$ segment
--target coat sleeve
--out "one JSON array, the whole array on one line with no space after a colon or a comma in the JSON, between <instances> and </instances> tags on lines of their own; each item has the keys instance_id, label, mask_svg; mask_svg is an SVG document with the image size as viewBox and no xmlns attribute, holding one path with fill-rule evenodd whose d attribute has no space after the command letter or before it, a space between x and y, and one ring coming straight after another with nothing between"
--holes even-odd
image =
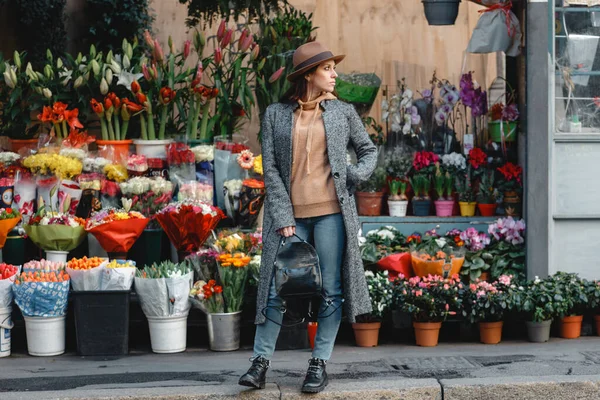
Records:
<instances>
[{"instance_id":1,"label":"coat sleeve","mask_svg":"<svg viewBox=\"0 0 600 400\"><path fill-rule=\"evenodd\" d=\"M277 230L284 227L295 226L295 222L293 210L290 197L284 184L279 171L275 157L273 123L273 111L270 106L266 111L262 123L262 144L263 170L266 190L265 211L269 213L273 221L272 230Z\"/></svg>"},{"instance_id":2,"label":"coat sleeve","mask_svg":"<svg viewBox=\"0 0 600 400\"><path fill-rule=\"evenodd\" d=\"M349 105L346 112L350 129L350 140L357 157L357 164L347 166L347 180L353 185L357 185L369 179L375 168L377 163L377 151L376 147L371 140L368 133L365 128L363 123L353 106Z\"/></svg>"}]
</instances>

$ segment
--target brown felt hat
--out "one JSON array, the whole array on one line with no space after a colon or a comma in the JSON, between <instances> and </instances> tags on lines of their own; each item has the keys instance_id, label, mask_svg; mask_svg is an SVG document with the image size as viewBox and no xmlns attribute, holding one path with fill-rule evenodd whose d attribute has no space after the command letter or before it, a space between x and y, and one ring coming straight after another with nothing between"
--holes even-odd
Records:
<instances>
[{"instance_id":1,"label":"brown felt hat","mask_svg":"<svg viewBox=\"0 0 600 400\"><path fill-rule=\"evenodd\" d=\"M293 81L310 69L324 62L332 60L337 64L345 58L345 55L335 55L321 43L314 41L302 45L296 49L293 55L293 64L294 70L287 77L288 81Z\"/></svg>"}]
</instances>

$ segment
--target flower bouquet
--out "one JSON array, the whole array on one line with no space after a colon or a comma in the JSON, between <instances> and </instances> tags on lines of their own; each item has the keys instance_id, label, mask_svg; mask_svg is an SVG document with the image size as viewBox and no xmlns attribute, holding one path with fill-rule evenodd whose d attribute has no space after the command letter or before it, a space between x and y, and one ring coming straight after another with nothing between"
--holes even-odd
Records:
<instances>
[{"instance_id":1,"label":"flower bouquet","mask_svg":"<svg viewBox=\"0 0 600 400\"><path fill-rule=\"evenodd\" d=\"M213 196L214 188L212 184L204 183L197 181L192 181L181 184L176 198L180 201L188 200L192 200L204 202L209 204L213 204Z\"/></svg>"},{"instance_id":2,"label":"flower bouquet","mask_svg":"<svg viewBox=\"0 0 600 400\"><path fill-rule=\"evenodd\" d=\"M136 291L140 298L140 304L146 317L155 317L178 316L186 315L189 311L190 305L188 298L192 286L193 274L188 263L174 263L166 261L159 264L155 264L137 270L135 280Z\"/></svg>"},{"instance_id":3,"label":"flower bouquet","mask_svg":"<svg viewBox=\"0 0 600 400\"><path fill-rule=\"evenodd\" d=\"M212 279L207 282L203 280L196 281L193 286L190 292L190 300L192 304L201 310L206 314L210 314L223 313L224 311L223 287L217 284L216 280Z\"/></svg>"},{"instance_id":4,"label":"flower bouquet","mask_svg":"<svg viewBox=\"0 0 600 400\"><path fill-rule=\"evenodd\" d=\"M179 253L181 260L187 255L192 252L198 251L207 238L210 233L224 217L223 212L218 208L203 202L187 200L185 201L172 203L168 205L156 214L156 218L168 237Z\"/></svg>"},{"instance_id":5,"label":"flower bouquet","mask_svg":"<svg viewBox=\"0 0 600 400\"><path fill-rule=\"evenodd\" d=\"M177 142L167 145L167 160L169 167L169 176L172 181L176 182L179 187L184 183L196 180L195 161L195 155L186 144Z\"/></svg>"},{"instance_id":6,"label":"flower bouquet","mask_svg":"<svg viewBox=\"0 0 600 400\"><path fill-rule=\"evenodd\" d=\"M377 268L388 272L390 279L395 279L400 273L406 276L412 276L411 259L410 253L406 244L406 240L405 236L392 226L385 226L378 229L368 232L363 242L360 246L361 256L365 265L370 268L370 266L375 264Z\"/></svg>"},{"instance_id":7,"label":"flower bouquet","mask_svg":"<svg viewBox=\"0 0 600 400\"><path fill-rule=\"evenodd\" d=\"M217 258L217 263L219 267L219 275L223 290L224 303L225 303L224 309L226 313L233 313L241 311L245 292L246 283L248 275L248 265L253 257L241 252L233 253L222 253Z\"/></svg>"},{"instance_id":8,"label":"flower bouquet","mask_svg":"<svg viewBox=\"0 0 600 400\"><path fill-rule=\"evenodd\" d=\"M139 177L134 177L125 182L119 184L123 198L131 201L131 210L139 212L151 220L149 225L157 223L153 220L155 215L163 205L170 202L173 190L173 183L160 177L153 178Z\"/></svg>"},{"instance_id":9,"label":"flower bouquet","mask_svg":"<svg viewBox=\"0 0 600 400\"><path fill-rule=\"evenodd\" d=\"M14 192L13 200L17 207L25 223L27 222L30 217L34 215L34 206L36 198L36 183L30 173L23 171L19 171L15 173Z\"/></svg>"},{"instance_id":10,"label":"flower bouquet","mask_svg":"<svg viewBox=\"0 0 600 400\"><path fill-rule=\"evenodd\" d=\"M81 259L72 259L67 264L66 270L71 278L72 286L74 291L125 291L130 290L134 277L136 269L135 262L127 260L115 260L109 261L103 258L97 257L88 258L84 257Z\"/></svg>"},{"instance_id":11,"label":"flower bouquet","mask_svg":"<svg viewBox=\"0 0 600 400\"><path fill-rule=\"evenodd\" d=\"M0 307L5 309L10 308L12 303L13 297L13 292L12 287L19 273L20 267L3 263L0 263Z\"/></svg>"},{"instance_id":12,"label":"flower bouquet","mask_svg":"<svg viewBox=\"0 0 600 400\"><path fill-rule=\"evenodd\" d=\"M125 259L128 251L141 234L150 220L137 211L130 211L129 206L123 209L104 208L100 211L95 213L87 220L86 227L86 231L94 235L102 247L108 254L110 259ZM130 205L126 200L123 205Z\"/></svg>"},{"instance_id":13,"label":"flower bouquet","mask_svg":"<svg viewBox=\"0 0 600 400\"><path fill-rule=\"evenodd\" d=\"M414 273L418 276L422 277L430 275L438 275L447 278L460 273L464 260L464 249L456 249L448 238L439 236L434 230L428 232L419 240L414 241L411 247L411 260Z\"/></svg>"},{"instance_id":14,"label":"flower bouquet","mask_svg":"<svg viewBox=\"0 0 600 400\"><path fill-rule=\"evenodd\" d=\"M8 233L18 224L21 219L21 215L17 209L11 208L0 208L0 251L4 247L7 237Z\"/></svg>"},{"instance_id":15,"label":"flower bouquet","mask_svg":"<svg viewBox=\"0 0 600 400\"><path fill-rule=\"evenodd\" d=\"M24 315L30 317L52 317L63 316L66 314L68 294L70 285L70 276L65 272L64 263L60 263L43 260L41 261L32 261L23 265L23 270L16 280L13 288L16 303L19 307Z\"/></svg>"},{"instance_id":16,"label":"flower bouquet","mask_svg":"<svg viewBox=\"0 0 600 400\"><path fill-rule=\"evenodd\" d=\"M214 146L210 145L199 145L191 148L191 151L194 153L196 165L196 178L198 182L205 183L214 186Z\"/></svg>"},{"instance_id":17,"label":"flower bouquet","mask_svg":"<svg viewBox=\"0 0 600 400\"><path fill-rule=\"evenodd\" d=\"M66 213L70 207L70 197L68 194L60 204L58 211L48 210L41 196L38 202L38 210L33 218L30 219L28 223L23 226L26 233L35 244L46 252L46 256L49 260L54 261L66 262L67 253L79 246L85 237L84 220Z\"/></svg>"}]
</instances>

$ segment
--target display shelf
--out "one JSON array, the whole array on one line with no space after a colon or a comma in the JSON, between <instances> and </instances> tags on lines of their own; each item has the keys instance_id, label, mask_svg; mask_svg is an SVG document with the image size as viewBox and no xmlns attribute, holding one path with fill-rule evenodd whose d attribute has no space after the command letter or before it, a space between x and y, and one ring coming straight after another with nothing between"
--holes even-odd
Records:
<instances>
[{"instance_id":1,"label":"display shelf","mask_svg":"<svg viewBox=\"0 0 600 400\"><path fill-rule=\"evenodd\" d=\"M557 12L600 12L600 7L594 7L576 6L573 6L569 7L556 7L553 9Z\"/></svg>"},{"instance_id":2,"label":"display shelf","mask_svg":"<svg viewBox=\"0 0 600 400\"><path fill-rule=\"evenodd\" d=\"M376 230L383 226L392 226L400 231L403 235L409 235L415 232L424 233L425 231L433 229L439 226L438 233L443 234L454 228L464 230L470 227L474 227L480 231L487 231L488 225L503 216L485 217L478 216L472 217L462 217L458 216L452 217L439 217L435 216L419 217L412 216L402 217L380 216L373 217L359 216L359 220L363 235L372 230Z\"/></svg>"}]
</instances>

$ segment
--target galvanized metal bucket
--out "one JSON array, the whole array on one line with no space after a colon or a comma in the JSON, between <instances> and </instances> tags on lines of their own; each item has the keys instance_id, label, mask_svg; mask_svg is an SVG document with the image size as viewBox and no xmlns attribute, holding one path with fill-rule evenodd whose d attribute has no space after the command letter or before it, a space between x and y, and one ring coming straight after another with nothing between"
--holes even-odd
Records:
<instances>
[{"instance_id":1,"label":"galvanized metal bucket","mask_svg":"<svg viewBox=\"0 0 600 400\"><path fill-rule=\"evenodd\" d=\"M240 331L241 311L237 312L231 313L211 313L207 314L209 341L210 350L215 351L233 351L239 349L240 339Z\"/></svg>"}]
</instances>

